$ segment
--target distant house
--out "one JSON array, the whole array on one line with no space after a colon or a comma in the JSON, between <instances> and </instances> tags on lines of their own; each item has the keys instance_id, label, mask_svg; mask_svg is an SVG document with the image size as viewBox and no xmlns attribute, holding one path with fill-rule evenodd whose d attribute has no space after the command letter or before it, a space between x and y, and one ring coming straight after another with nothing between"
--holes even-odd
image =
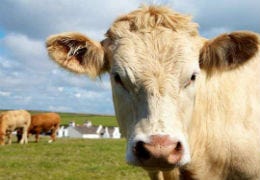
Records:
<instances>
[{"instance_id":1,"label":"distant house","mask_svg":"<svg viewBox=\"0 0 260 180\"><path fill-rule=\"evenodd\" d=\"M71 122L67 128L63 127L60 128L58 133L58 137L80 138L87 138L91 139L104 138L115 138L117 139L121 137L121 135L118 127L104 127L101 125L97 126L93 126L91 122L89 120L82 125L75 125L75 123Z\"/></svg>"},{"instance_id":2,"label":"distant house","mask_svg":"<svg viewBox=\"0 0 260 180\"><path fill-rule=\"evenodd\" d=\"M105 136L107 138L115 138L116 139L121 138L121 134L119 130L119 127L105 127L104 137Z\"/></svg>"}]
</instances>

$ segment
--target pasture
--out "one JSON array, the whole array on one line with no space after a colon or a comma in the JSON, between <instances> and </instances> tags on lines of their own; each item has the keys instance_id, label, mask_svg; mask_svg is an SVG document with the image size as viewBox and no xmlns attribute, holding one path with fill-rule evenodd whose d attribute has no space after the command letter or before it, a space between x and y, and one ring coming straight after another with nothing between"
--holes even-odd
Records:
<instances>
[{"instance_id":1,"label":"pasture","mask_svg":"<svg viewBox=\"0 0 260 180\"><path fill-rule=\"evenodd\" d=\"M0 179L3 180L46 180L50 179L61 180L90 180L94 179L96 180L100 179L113 180L133 180L137 177L144 180L148 178L145 171L140 168L130 166L125 163L125 140L123 139L118 140L106 139L92 140L94 139L70 139L62 138L51 144L47 144L47 139L41 139L39 143L34 143L31 137L28 145L22 145L15 143L0 148Z\"/></svg>"},{"instance_id":2,"label":"pasture","mask_svg":"<svg viewBox=\"0 0 260 180\"><path fill-rule=\"evenodd\" d=\"M39 144L34 142L34 136L30 136L28 145L21 145L16 143L16 137L13 137L13 144L0 147L0 180L47 180L51 179L56 180L90 180L94 179L119 180L128 180L137 179L144 180L148 179L146 172L140 168L127 165L125 161L125 149L126 144L125 139L80 139L58 138L57 141L51 144L47 143L50 138L41 136ZM76 124L82 124L87 120L91 120L93 124L97 125L101 124L105 126L118 126L114 116L106 116L64 113L59 113L61 117L61 125L66 125L72 120L76 122ZM40 113L35 111L30 111L31 114Z\"/></svg>"}]
</instances>

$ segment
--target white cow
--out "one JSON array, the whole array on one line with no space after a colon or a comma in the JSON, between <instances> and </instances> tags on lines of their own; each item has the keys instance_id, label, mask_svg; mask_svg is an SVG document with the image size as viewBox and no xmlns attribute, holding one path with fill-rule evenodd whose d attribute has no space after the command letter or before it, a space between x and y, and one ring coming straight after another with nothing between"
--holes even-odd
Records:
<instances>
[{"instance_id":1,"label":"white cow","mask_svg":"<svg viewBox=\"0 0 260 180\"><path fill-rule=\"evenodd\" d=\"M21 136L20 143L21 144L27 144L28 142L27 135L27 131L30 125L31 121L31 116L29 112L24 110L14 110L10 111L7 111L0 113L0 143L1 145L5 145L5 136L9 137L8 138L8 144L11 144L12 140L11 139L12 132L18 128L23 132Z\"/></svg>"},{"instance_id":2,"label":"white cow","mask_svg":"<svg viewBox=\"0 0 260 180\"><path fill-rule=\"evenodd\" d=\"M197 24L191 21L191 17L174 12L166 7L150 6L144 6L139 9L117 19L106 33L106 37L101 43L94 41L79 33L63 33L49 37L46 44L50 57L65 68L77 73L87 74L88 76L95 77L107 72L111 79L113 98L116 115L122 133L127 139L127 146L126 159L129 164L140 166L147 170L152 179L167 179L174 178L207 180L240 179L260 179L260 71L259 38L257 34L250 32L236 32L229 34L224 34L212 40L208 40L198 35ZM176 168L180 166L180 172Z\"/></svg>"}]
</instances>

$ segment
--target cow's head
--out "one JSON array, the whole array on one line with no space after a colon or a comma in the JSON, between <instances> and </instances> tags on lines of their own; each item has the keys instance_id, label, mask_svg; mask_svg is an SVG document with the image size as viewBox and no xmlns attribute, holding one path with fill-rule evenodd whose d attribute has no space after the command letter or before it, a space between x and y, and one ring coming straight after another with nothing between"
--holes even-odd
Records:
<instances>
[{"instance_id":1,"label":"cow's head","mask_svg":"<svg viewBox=\"0 0 260 180\"><path fill-rule=\"evenodd\" d=\"M195 83L199 77L200 69L199 65L211 74L215 69L230 65L234 67L241 62L232 59L233 54L224 54L231 49L235 49L235 54L245 47L241 46L236 47L237 40L243 42L248 34L230 36L225 34L225 38L208 41L198 35L196 23L191 22L190 17L181 15L166 8L153 7L144 7L116 20L107 32L106 37L101 43L93 41L79 33L66 33L50 36L46 42L49 56L62 66L76 73L84 73L91 77L95 77L106 72L110 74L116 116L123 134L127 139L127 161L131 164L138 165L151 170L166 170L171 169L177 165L183 165L190 161L190 155L187 137L187 127L192 117L192 113L195 100ZM230 57L227 62L222 61L222 56ZM216 57L209 56L219 56L219 62L215 62ZM214 49L219 49L219 45L224 48L216 52ZM215 59L212 63L210 58Z\"/></svg>"}]
</instances>

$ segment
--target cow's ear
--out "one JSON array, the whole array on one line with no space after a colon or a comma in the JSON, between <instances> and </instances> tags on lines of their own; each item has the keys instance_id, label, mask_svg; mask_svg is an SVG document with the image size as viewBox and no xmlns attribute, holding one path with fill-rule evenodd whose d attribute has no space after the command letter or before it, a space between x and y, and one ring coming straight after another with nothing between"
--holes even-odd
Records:
<instances>
[{"instance_id":1,"label":"cow's ear","mask_svg":"<svg viewBox=\"0 0 260 180\"><path fill-rule=\"evenodd\" d=\"M77 73L81 73L86 74L91 77L95 77L99 75L108 70L108 65L104 57L104 50L100 43L94 41L79 33L60 33L62 34L53 35L48 38L46 42L46 46L48 51L49 56L55 61L63 67Z\"/></svg>"},{"instance_id":2,"label":"cow's ear","mask_svg":"<svg viewBox=\"0 0 260 180\"><path fill-rule=\"evenodd\" d=\"M236 68L245 63L249 60L258 52L259 42L259 38L257 34L250 32L234 32L230 34L224 34L219 36L212 40L207 41L202 48L200 52L200 56L199 61L201 69L203 69L210 73L216 70L228 70Z\"/></svg>"}]
</instances>

